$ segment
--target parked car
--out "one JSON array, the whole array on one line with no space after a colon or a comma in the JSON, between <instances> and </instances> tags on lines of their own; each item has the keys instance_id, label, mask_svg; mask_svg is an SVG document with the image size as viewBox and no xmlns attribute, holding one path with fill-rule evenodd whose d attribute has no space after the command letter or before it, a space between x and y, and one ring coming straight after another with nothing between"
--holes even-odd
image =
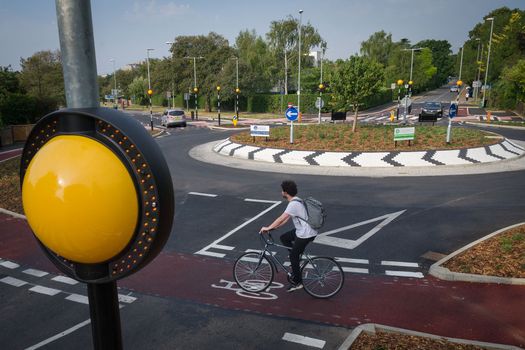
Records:
<instances>
[{"instance_id":1,"label":"parked car","mask_svg":"<svg viewBox=\"0 0 525 350\"><path fill-rule=\"evenodd\" d=\"M454 85L450 87L450 92L457 92L455 93L459 92L459 89L457 85Z\"/></svg>"},{"instance_id":2,"label":"parked car","mask_svg":"<svg viewBox=\"0 0 525 350\"><path fill-rule=\"evenodd\" d=\"M171 110L166 110L163 114L161 120L161 124L164 126L168 127L175 126L179 126L186 127L186 117L184 111L181 109L169 109Z\"/></svg>"},{"instance_id":3,"label":"parked car","mask_svg":"<svg viewBox=\"0 0 525 350\"><path fill-rule=\"evenodd\" d=\"M425 121L437 121L437 118L441 118L443 115L443 108L440 102L425 102L423 106L419 115L419 120L420 122Z\"/></svg>"}]
</instances>

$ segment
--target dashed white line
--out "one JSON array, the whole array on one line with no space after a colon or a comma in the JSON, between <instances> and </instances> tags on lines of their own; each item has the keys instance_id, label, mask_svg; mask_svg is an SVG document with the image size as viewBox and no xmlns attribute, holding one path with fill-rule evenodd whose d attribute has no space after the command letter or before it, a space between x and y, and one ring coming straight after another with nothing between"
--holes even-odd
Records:
<instances>
[{"instance_id":1,"label":"dashed white line","mask_svg":"<svg viewBox=\"0 0 525 350\"><path fill-rule=\"evenodd\" d=\"M346 272L356 273L367 274L369 273L369 270L365 268L358 268L346 267L342 267L343 271Z\"/></svg>"},{"instance_id":2,"label":"dashed white line","mask_svg":"<svg viewBox=\"0 0 525 350\"><path fill-rule=\"evenodd\" d=\"M37 277L42 277L48 275L48 272L45 272L40 270L32 269L31 268L23 271L22 272L29 275Z\"/></svg>"},{"instance_id":3,"label":"dashed white line","mask_svg":"<svg viewBox=\"0 0 525 350\"><path fill-rule=\"evenodd\" d=\"M254 199L247 198L243 200L247 202L265 203L269 203L272 204L277 202L275 201L268 200L264 200Z\"/></svg>"},{"instance_id":4,"label":"dashed white line","mask_svg":"<svg viewBox=\"0 0 525 350\"><path fill-rule=\"evenodd\" d=\"M416 272L400 271L396 271L386 270L385 273L388 276L408 277L419 278L424 278L424 275L420 272Z\"/></svg>"},{"instance_id":5,"label":"dashed white line","mask_svg":"<svg viewBox=\"0 0 525 350\"><path fill-rule=\"evenodd\" d=\"M76 294L72 293L64 299L68 300L83 304L89 304L89 298L83 295Z\"/></svg>"},{"instance_id":6,"label":"dashed white line","mask_svg":"<svg viewBox=\"0 0 525 350\"><path fill-rule=\"evenodd\" d=\"M1 279L0 278L0 282L2 282L8 284L12 286L19 287L24 285L28 283L27 282L11 277L8 276Z\"/></svg>"},{"instance_id":7,"label":"dashed white line","mask_svg":"<svg viewBox=\"0 0 525 350\"><path fill-rule=\"evenodd\" d=\"M0 265L9 269L15 269L21 266L17 264L9 261L2 261L1 263L0 261Z\"/></svg>"},{"instance_id":8,"label":"dashed white line","mask_svg":"<svg viewBox=\"0 0 525 350\"><path fill-rule=\"evenodd\" d=\"M282 338L283 340L300 344L304 345L321 349L325 346L326 342L322 340L308 337L295 334L286 332Z\"/></svg>"},{"instance_id":9,"label":"dashed white line","mask_svg":"<svg viewBox=\"0 0 525 350\"><path fill-rule=\"evenodd\" d=\"M204 193L196 192L190 192L187 194L191 195L202 196L206 197L210 197L214 198L218 196L219 195L213 194Z\"/></svg>"},{"instance_id":10,"label":"dashed white line","mask_svg":"<svg viewBox=\"0 0 525 350\"><path fill-rule=\"evenodd\" d=\"M357 259L345 258L335 257L335 260L338 262L350 263L361 264L369 264L369 260L365 259Z\"/></svg>"},{"instance_id":11,"label":"dashed white line","mask_svg":"<svg viewBox=\"0 0 525 350\"><path fill-rule=\"evenodd\" d=\"M381 261L381 265L386 266L408 267L414 267L418 268L419 266L419 264L418 263L406 262L388 261Z\"/></svg>"},{"instance_id":12,"label":"dashed white line","mask_svg":"<svg viewBox=\"0 0 525 350\"><path fill-rule=\"evenodd\" d=\"M85 325L90 324L91 320L89 319L87 320L82 322L62 332L39 343L29 347L24 350L34 350L43 347L43 346L48 344L73 332L80 328L84 327Z\"/></svg>"},{"instance_id":13,"label":"dashed white line","mask_svg":"<svg viewBox=\"0 0 525 350\"><path fill-rule=\"evenodd\" d=\"M51 296L53 296L61 292L62 291L52 288L45 287L37 285L33 287L29 289L29 290L34 292Z\"/></svg>"},{"instance_id":14,"label":"dashed white line","mask_svg":"<svg viewBox=\"0 0 525 350\"><path fill-rule=\"evenodd\" d=\"M64 276L59 275L51 279L54 281L63 283L71 285L75 285L79 283L79 282L71 278Z\"/></svg>"}]
</instances>

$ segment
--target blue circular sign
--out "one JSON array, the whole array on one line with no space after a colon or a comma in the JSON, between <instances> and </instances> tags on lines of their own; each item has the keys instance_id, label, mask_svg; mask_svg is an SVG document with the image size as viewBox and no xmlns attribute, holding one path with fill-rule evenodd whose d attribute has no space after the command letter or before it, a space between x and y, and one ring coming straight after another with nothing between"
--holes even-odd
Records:
<instances>
[{"instance_id":1,"label":"blue circular sign","mask_svg":"<svg viewBox=\"0 0 525 350\"><path fill-rule=\"evenodd\" d=\"M294 121L298 119L298 112L296 108L292 107L291 107L287 109L285 113L286 118L290 121Z\"/></svg>"}]
</instances>

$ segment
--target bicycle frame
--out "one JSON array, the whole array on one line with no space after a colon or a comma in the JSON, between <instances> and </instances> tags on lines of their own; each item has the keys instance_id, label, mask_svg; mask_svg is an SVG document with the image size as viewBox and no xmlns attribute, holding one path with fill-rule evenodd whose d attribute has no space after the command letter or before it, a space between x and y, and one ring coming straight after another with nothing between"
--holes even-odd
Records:
<instances>
[{"instance_id":1,"label":"bicycle frame","mask_svg":"<svg viewBox=\"0 0 525 350\"><path fill-rule=\"evenodd\" d=\"M264 237L265 233L260 233L260 238L264 247L260 254L261 257L265 255L269 258L269 260L273 262L277 272L279 272L278 267L280 266L287 274L287 275L291 276L291 269L286 268L282 262L275 256L272 253L268 248L272 246L285 249L289 251L293 248L286 246L282 245L275 242L272 237L270 232L266 232L269 238ZM311 259L309 255L304 251L302 255L304 258L300 260L306 260L311 263ZM260 265L261 261L260 259L259 263Z\"/></svg>"}]
</instances>

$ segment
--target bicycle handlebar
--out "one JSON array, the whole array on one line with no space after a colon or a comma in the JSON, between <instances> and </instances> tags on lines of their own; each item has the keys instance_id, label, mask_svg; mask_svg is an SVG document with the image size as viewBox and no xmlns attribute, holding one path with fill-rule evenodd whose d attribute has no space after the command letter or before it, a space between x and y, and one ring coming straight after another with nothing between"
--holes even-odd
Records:
<instances>
[{"instance_id":1,"label":"bicycle handlebar","mask_svg":"<svg viewBox=\"0 0 525 350\"><path fill-rule=\"evenodd\" d=\"M273 245L275 243L273 238L271 234L271 231L261 231L260 234L262 240L267 244ZM268 237L268 238L265 237L265 233Z\"/></svg>"}]
</instances>

